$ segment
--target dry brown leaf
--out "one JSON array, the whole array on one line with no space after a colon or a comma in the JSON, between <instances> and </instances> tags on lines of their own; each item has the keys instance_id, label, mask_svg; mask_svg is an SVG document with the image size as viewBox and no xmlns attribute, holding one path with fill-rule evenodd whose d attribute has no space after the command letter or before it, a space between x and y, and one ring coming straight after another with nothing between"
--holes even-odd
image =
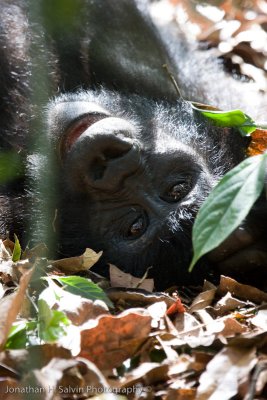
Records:
<instances>
[{"instance_id":1,"label":"dry brown leaf","mask_svg":"<svg viewBox=\"0 0 267 400\"><path fill-rule=\"evenodd\" d=\"M157 302L165 302L168 308L175 303L175 299L167 294L159 292L152 293L148 292L143 289L119 288L110 288L106 290L110 300L114 303L118 303L120 306L125 305L129 307L138 307L145 306L153 304Z\"/></svg>"},{"instance_id":2,"label":"dry brown leaf","mask_svg":"<svg viewBox=\"0 0 267 400\"><path fill-rule=\"evenodd\" d=\"M2 299L5 293L5 291L4 287L2 283L0 283L0 301Z\"/></svg>"},{"instance_id":3,"label":"dry brown leaf","mask_svg":"<svg viewBox=\"0 0 267 400\"><path fill-rule=\"evenodd\" d=\"M48 249L46 245L43 243L38 244L30 249L26 248L22 254L22 259L27 259L39 257L44 257L46 258L48 253Z\"/></svg>"},{"instance_id":4,"label":"dry brown leaf","mask_svg":"<svg viewBox=\"0 0 267 400\"><path fill-rule=\"evenodd\" d=\"M254 372L253 377L257 374L256 378L256 394L259 395L261 394L264 395L262 392L264 389L267 383L267 362L266 357L261 357L258 364ZM258 368L258 371L255 371L257 370Z\"/></svg>"},{"instance_id":5,"label":"dry brown leaf","mask_svg":"<svg viewBox=\"0 0 267 400\"><path fill-rule=\"evenodd\" d=\"M125 387L129 387L134 386L138 383L141 382L147 385L151 385L156 383L160 381L165 381L168 377L168 370L169 368L167 364L162 364L150 362L143 362L140 366L133 370L122 379L120 387L124 388Z\"/></svg>"},{"instance_id":6,"label":"dry brown leaf","mask_svg":"<svg viewBox=\"0 0 267 400\"><path fill-rule=\"evenodd\" d=\"M81 296L70 293L55 285L56 296L52 297L50 288L45 289L42 293L42 297L50 306L52 308L65 313L72 323L77 326L81 325L90 319L96 318L97 316L108 313L108 307L103 301L99 300L92 300L81 297Z\"/></svg>"},{"instance_id":7,"label":"dry brown leaf","mask_svg":"<svg viewBox=\"0 0 267 400\"><path fill-rule=\"evenodd\" d=\"M248 303L235 298L229 292L224 296L215 304L214 309L216 313L217 316L220 316L226 314L230 311L232 311L238 308L239 307L245 307Z\"/></svg>"},{"instance_id":8,"label":"dry brown leaf","mask_svg":"<svg viewBox=\"0 0 267 400\"><path fill-rule=\"evenodd\" d=\"M197 390L197 400L205 400L213 398L223 400L228 400L238 394L239 386L249 379L249 374L252 369L257 363L256 352L256 348L245 349L241 349L233 347L228 347L219 352L208 364L205 372L201 376L199 380L200 385Z\"/></svg>"},{"instance_id":9,"label":"dry brown leaf","mask_svg":"<svg viewBox=\"0 0 267 400\"><path fill-rule=\"evenodd\" d=\"M46 400L54 399L54 396L60 396L57 398L71 398L83 396L84 397L90 396L96 393L101 393L108 390L109 387L104 377L94 364L84 359L67 359L53 358L46 366L39 370L35 369L25 376L21 382L21 386L24 387L41 388L44 395L43 399ZM38 400L43 397L39 396Z\"/></svg>"},{"instance_id":10,"label":"dry brown leaf","mask_svg":"<svg viewBox=\"0 0 267 400\"><path fill-rule=\"evenodd\" d=\"M252 318L250 319L250 323L251 323L255 326L262 329L262 330L266 332L267 330L267 310L259 310L256 315Z\"/></svg>"},{"instance_id":11,"label":"dry brown leaf","mask_svg":"<svg viewBox=\"0 0 267 400\"><path fill-rule=\"evenodd\" d=\"M11 259L15 244L14 243L14 242L9 239L4 239L6 240L1 240L1 244L0 257L2 259Z\"/></svg>"},{"instance_id":12,"label":"dry brown leaf","mask_svg":"<svg viewBox=\"0 0 267 400\"><path fill-rule=\"evenodd\" d=\"M73 296L72 302L68 301L72 298L67 296L62 302L60 299L58 310L64 312L74 325L81 325L90 319L93 319L100 315L107 314L109 313L108 308L103 301L94 301L77 296Z\"/></svg>"},{"instance_id":13,"label":"dry brown leaf","mask_svg":"<svg viewBox=\"0 0 267 400\"><path fill-rule=\"evenodd\" d=\"M166 329L165 322L164 324L165 319L165 317L164 319L167 309L167 307L165 302L156 302L148 307L147 310L151 316L152 318L151 326L156 329Z\"/></svg>"},{"instance_id":14,"label":"dry brown leaf","mask_svg":"<svg viewBox=\"0 0 267 400\"><path fill-rule=\"evenodd\" d=\"M126 311L117 316L101 316L93 322L92 320L92 328L86 329L81 332L81 349L80 356L90 360L96 364L100 369L108 369L120 366L122 362L128 358L133 356L139 347L147 338L151 329L151 317L148 312L142 309L131 309L130 311Z\"/></svg>"},{"instance_id":15,"label":"dry brown leaf","mask_svg":"<svg viewBox=\"0 0 267 400\"><path fill-rule=\"evenodd\" d=\"M175 321L175 326L178 331L178 337L183 343L188 345L193 348L200 346L207 346L211 345L216 337L215 334L210 334L212 333L206 331L201 323L192 315L187 313L182 313L184 314L179 314Z\"/></svg>"},{"instance_id":16,"label":"dry brown leaf","mask_svg":"<svg viewBox=\"0 0 267 400\"><path fill-rule=\"evenodd\" d=\"M212 288L212 289L201 292L194 300L188 311L188 312L192 314L194 312L203 309L211 304L214 299L215 294L217 289L216 288Z\"/></svg>"},{"instance_id":17,"label":"dry brown leaf","mask_svg":"<svg viewBox=\"0 0 267 400\"><path fill-rule=\"evenodd\" d=\"M200 351L196 351L191 354L194 356L194 361L192 361L189 366L189 367L198 372L204 371L204 370L209 361L210 362L213 357L213 355L212 353L202 352Z\"/></svg>"},{"instance_id":18,"label":"dry brown leaf","mask_svg":"<svg viewBox=\"0 0 267 400\"><path fill-rule=\"evenodd\" d=\"M20 284L17 290L13 293L1 299L0 304L0 348L3 348L7 338L9 331L19 312L30 280L34 270L34 267L32 269L24 273L20 280Z\"/></svg>"},{"instance_id":19,"label":"dry brown leaf","mask_svg":"<svg viewBox=\"0 0 267 400\"><path fill-rule=\"evenodd\" d=\"M251 141L248 148L247 149L247 155L250 156L261 154L267 149L267 130L260 129L256 129L251 135Z\"/></svg>"},{"instance_id":20,"label":"dry brown leaf","mask_svg":"<svg viewBox=\"0 0 267 400\"><path fill-rule=\"evenodd\" d=\"M109 268L111 286L114 287L135 288L147 290L148 292L152 292L154 287L154 280L152 279L146 279L142 280L142 278L137 278L129 274L122 271L114 265L110 264L110 270Z\"/></svg>"},{"instance_id":21,"label":"dry brown leaf","mask_svg":"<svg viewBox=\"0 0 267 400\"><path fill-rule=\"evenodd\" d=\"M4 261L0 261L0 274L2 282L6 284L11 283L18 283L17 271L14 267L14 262L11 260L7 260L9 261L2 260Z\"/></svg>"},{"instance_id":22,"label":"dry brown leaf","mask_svg":"<svg viewBox=\"0 0 267 400\"><path fill-rule=\"evenodd\" d=\"M241 299L248 300L254 302L258 304L263 302L267 302L267 293L264 292L252 286L248 285L241 284L232 278L221 276L220 284L219 285L217 290L217 294L222 296L229 292L234 296L239 298Z\"/></svg>"},{"instance_id":23,"label":"dry brown leaf","mask_svg":"<svg viewBox=\"0 0 267 400\"><path fill-rule=\"evenodd\" d=\"M0 383L0 388L1 400L25 400L25 399L24 395L19 391L23 388L20 385L19 381L16 380L8 377L6 378L2 378L1 376Z\"/></svg>"},{"instance_id":24,"label":"dry brown leaf","mask_svg":"<svg viewBox=\"0 0 267 400\"><path fill-rule=\"evenodd\" d=\"M68 274L75 273L83 271L86 271L92 267L99 260L103 253L101 250L99 253L97 253L91 249L87 248L84 253L80 256L72 257L58 260L54 261L51 261L51 264L63 272Z\"/></svg>"},{"instance_id":25,"label":"dry brown leaf","mask_svg":"<svg viewBox=\"0 0 267 400\"><path fill-rule=\"evenodd\" d=\"M221 319L213 319L209 313L205 310L198 310L197 313L203 323L205 327L205 334L203 335L207 335L217 334L223 331L225 324L224 326L224 321Z\"/></svg>"},{"instance_id":26,"label":"dry brown leaf","mask_svg":"<svg viewBox=\"0 0 267 400\"><path fill-rule=\"evenodd\" d=\"M183 313L185 314L179 314L175 319L174 323L175 327L177 330L180 338L183 338L189 336L199 336L203 331L203 329L201 325L197 319L192 315L187 313Z\"/></svg>"},{"instance_id":27,"label":"dry brown leaf","mask_svg":"<svg viewBox=\"0 0 267 400\"><path fill-rule=\"evenodd\" d=\"M221 335L225 337L228 337L243 333L248 331L248 327L247 327L243 324L239 323L236 319L229 317L228 317L223 320L224 322L224 328L220 334Z\"/></svg>"},{"instance_id":28,"label":"dry brown leaf","mask_svg":"<svg viewBox=\"0 0 267 400\"><path fill-rule=\"evenodd\" d=\"M238 336L231 338L228 339L228 343L232 346L242 348L246 348L254 346L258 348L262 348L266 346L267 344L267 337L266 332L262 332L262 330L257 330L255 327L255 330L251 331L248 332Z\"/></svg>"},{"instance_id":29,"label":"dry brown leaf","mask_svg":"<svg viewBox=\"0 0 267 400\"><path fill-rule=\"evenodd\" d=\"M31 369L40 369L48 363L51 359L55 357L67 359L71 358L71 354L70 351L55 344L44 344L40 345L32 346L27 349L17 350L7 350L0 353L0 364L3 364L21 373L22 373Z\"/></svg>"},{"instance_id":30,"label":"dry brown leaf","mask_svg":"<svg viewBox=\"0 0 267 400\"><path fill-rule=\"evenodd\" d=\"M165 400L195 400L196 393L196 389L192 388L186 388L180 389L182 388L176 389L170 388L167 393L167 395L165 398Z\"/></svg>"}]
</instances>

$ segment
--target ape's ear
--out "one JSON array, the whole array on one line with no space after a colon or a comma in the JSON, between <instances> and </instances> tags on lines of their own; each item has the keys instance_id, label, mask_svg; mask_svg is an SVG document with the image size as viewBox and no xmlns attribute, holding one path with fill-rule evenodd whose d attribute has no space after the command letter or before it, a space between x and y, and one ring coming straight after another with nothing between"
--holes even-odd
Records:
<instances>
[{"instance_id":1,"label":"ape's ear","mask_svg":"<svg viewBox=\"0 0 267 400\"><path fill-rule=\"evenodd\" d=\"M82 133L92 125L104 118L110 117L110 113L104 108L102 106L95 102L83 100L75 100L64 95L49 103L47 110L47 136L59 153L61 159L69 150L75 141L79 138Z\"/></svg>"},{"instance_id":2,"label":"ape's ear","mask_svg":"<svg viewBox=\"0 0 267 400\"><path fill-rule=\"evenodd\" d=\"M94 124L99 121L110 116L108 114L98 113L94 112L94 113L85 114L71 122L70 124L62 134L58 143L58 150L60 158L61 159L65 158L64 157L69 151L78 138L89 128Z\"/></svg>"}]
</instances>

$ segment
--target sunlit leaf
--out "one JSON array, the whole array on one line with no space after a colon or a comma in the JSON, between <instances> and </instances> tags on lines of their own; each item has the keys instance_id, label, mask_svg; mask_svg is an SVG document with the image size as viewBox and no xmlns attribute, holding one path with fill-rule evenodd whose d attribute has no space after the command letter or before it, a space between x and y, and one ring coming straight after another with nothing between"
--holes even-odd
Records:
<instances>
[{"instance_id":1,"label":"sunlit leaf","mask_svg":"<svg viewBox=\"0 0 267 400\"><path fill-rule=\"evenodd\" d=\"M28 343L28 340L29 332L34 330L35 328L36 330L37 325L35 321L23 321L16 323L11 327L7 340L5 347L7 349L20 349L25 348Z\"/></svg>"},{"instance_id":2,"label":"sunlit leaf","mask_svg":"<svg viewBox=\"0 0 267 400\"><path fill-rule=\"evenodd\" d=\"M255 131L256 129L256 125L252 118L249 117L249 116L239 109L226 111L219 111L215 109L211 106L203 105L199 103L191 103L192 108L197 111L201 113L204 117L212 121L213 124L220 127L226 127L231 128L233 127L238 129L242 136L245 136Z\"/></svg>"},{"instance_id":3,"label":"sunlit leaf","mask_svg":"<svg viewBox=\"0 0 267 400\"><path fill-rule=\"evenodd\" d=\"M227 173L210 194L199 211L193 229L193 242L194 256L189 268L190 272L200 257L220 245L242 222L261 193L264 185L266 165L267 165L267 154L252 157L245 160L233 169Z\"/></svg>"},{"instance_id":4,"label":"sunlit leaf","mask_svg":"<svg viewBox=\"0 0 267 400\"><path fill-rule=\"evenodd\" d=\"M254 156L262 153L267 150L267 130L260 129L256 129L251 135L251 141L249 146L247 150L247 155L250 156Z\"/></svg>"},{"instance_id":5,"label":"sunlit leaf","mask_svg":"<svg viewBox=\"0 0 267 400\"><path fill-rule=\"evenodd\" d=\"M101 300L105 302L109 307L113 307L113 305L103 290L97 285L90 280L77 276L60 277L54 276L53 278L65 286L65 290L73 294L92 300Z\"/></svg>"},{"instance_id":6,"label":"sunlit leaf","mask_svg":"<svg viewBox=\"0 0 267 400\"><path fill-rule=\"evenodd\" d=\"M47 342L53 342L57 340L62 336L66 335L66 327L70 324L69 320L63 312L51 309L46 301L40 298L38 301L39 318L38 322L39 336L41 339Z\"/></svg>"},{"instance_id":7,"label":"sunlit leaf","mask_svg":"<svg viewBox=\"0 0 267 400\"><path fill-rule=\"evenodd\" d=\"M21 252L22 252L21 248L20 243L17 236L14 233L15 241L14 247L12 255L12 261L15 262L20 260L21 256Z\"/></svg>"}]
</instances>

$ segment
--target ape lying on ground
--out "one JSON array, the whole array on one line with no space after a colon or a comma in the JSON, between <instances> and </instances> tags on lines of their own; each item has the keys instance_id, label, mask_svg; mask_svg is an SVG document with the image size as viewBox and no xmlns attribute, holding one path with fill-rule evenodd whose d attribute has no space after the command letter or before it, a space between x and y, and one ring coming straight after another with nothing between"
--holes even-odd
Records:
<instances>
[{"instance_id":1,"label":"ape lying on ground","mask_svg":"<svg viewBox=\"0 0 267 400\"><path fill-rule=\"evenodd\" d=\"M190 275L187 270L191 257L191 230L196 213L213 186L224 173L244 158L247 141L230 130L213 127L193 112L188 102L179 97L168 74L161 65L166 64L175 77L184 98L209 103L225 109L240 107L249 112L259 96L250 84L241 84L222 72L217 64L188 44L182 36L171 30L157 30L147 15L143 1L119 0L94 0L55 2L51 0L27 1L14 1L2 0L1 4L0 57L1 136L0 141L2 151L15 150L23 158L26 170L25 176L1 186L1 236L15 232L25 244L28 239L39 241L45 231L50 242L56 230L56 253L61 257L81 254L86 247L105 251L99 269L110 261L126 272L141 277L151 266L150 275L154 277L157 288L199 281L212 270L206 260ZM258 213L262 224L265 206L259 205L255 212L224 248L212 256L220 263L220 271L243 271L248 263L247 279L255 266L266 267L267 257L260 244L263 237L257 221ZM250 104L239 104L245 90L249 91ZM43 141L48 137L48 147ZM257 233L253 229L253 224L257 226Z\"/></svg>"}]
</instances>

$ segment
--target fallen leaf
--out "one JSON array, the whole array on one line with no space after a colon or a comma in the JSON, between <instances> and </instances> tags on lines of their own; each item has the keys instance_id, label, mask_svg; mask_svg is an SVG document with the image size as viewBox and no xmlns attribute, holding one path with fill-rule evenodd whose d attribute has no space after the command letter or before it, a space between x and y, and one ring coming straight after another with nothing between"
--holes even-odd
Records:
<instances>
[{"instance_id":1,"label":"fallen leaf","mask_svg":"<svg viewBox=\"0 0 267 400\"><path fill-rule=\"evenodd\" d=\"M0 386L1 400L25 400L24 394L20 393L20 392L22 388L21 387L19 381L11 378L10 377L4 378L1 377L0 382Z\"/></svg>"},{"instance_id":2,"label":"fallen leaf","mask_svg":"<svg viewBox=\"0 0 267 400\"><path fill-rule=\"evenodd\" d=\"M72 257L58 260L54 261L51 261L51 264L63 272L68 274L75 273L83 271L86 271L92 267L99 260L103 253L101 250L99 253L97 253L91 249L87 248L84 253L80 256Z\"/></svg>"},{"instance_id":3,"label":"fallen leaf","mask_svg":"<svg viewBox=\"0 0 267 400\"><path fill-rule=\"evenodd\" d=\"M117 304L117 301L120 305L124 302L128 306L135 307L139 307L143 306L144 307L148 305L153 304L156 302L165 302L166 306L169 307L175 303L175 299L167 294L165 293L157 292L151 293L143 289L137 288L139 289L127 288L110 288L106 291L111 301Z\"/></svg>"},{"instance_id":4,"label":"fallen leaf","mask_svg":"<svg viewBox=\"0 0 267 400\"><path fill-rule=\"evenodd\" d=\"M156 302L148 307L147 310L151 316L152 318L151 326L156 329L164 329L165 327L164 321L164 317L166 313L167 308L165 302Z\"/></svg>"},{"instance_id":5,"label":"fallen leaf","mask_svg":"<svg viewBox=\"0 0 267 400\"><path fill-rule=\"evenodd\" d=\"M258 304L262 302L267 302L267 293L264 292L252 286L238 283L237 281L231 278L223 276L221 276L220 283L217 290L217 294L222 296L229 292L234 296L240 298L240 299L249 300Z\"/></svg>"},{"instance_id":6,"label":"fallen leaf","mask_svg":"<svg viewBox=\"0 0 267 400\"><path fill-rule=\"evenodd\" d=\"M251 141L248 148L247 149L247 155L250 156L261 154L267 149L267 130L261 129L256 129L251 135Z\"/></svg>"},{"instance_id":7,"label":"fallen leaf","mask_svg":"<svg viewBox=\"0 0 267 400\"><path fill-rule=\"evenodd\" d=\"M91 396L97 393L108 391L109 387L104 377L94 364L84 359L68 359L53 358L50 362L41 369L36 369L27 374L20 383L22 388L32 387L34 389L41 389L38 395L38 400L43 398L44 400L58 398L73 398L76 396L80 397L81 396L86 397ZM40 394L44 394L45 396L41 398Z\"/></svg>"},{"instance_id":8,"label":"fallen leaf","mask_svg":"<svg viewBox=\"0 0 267 400\"><path fill-rule=\"evenodd\" d=\"M72 357L70 351L55 344L44 344L32 346L27 349L17 350L7 350L0 353L0 364L4 365L22 374L29 370L34 369L40 369L43 367L54 357L68 359Z\"/></svg>"},{"instance_id":9,"label":"fallen leaf","mask_svg":"<svg viewBox=\"0 0 267 400\"><path fill-rule=\"evenodd\" d=\"M96 300L87 299L78 295L69 292L63 289L54 283L53 279L47 278L49 285L41 294L42 298L49 304L50 308L60 311L65 313L67 317L71 320L73 324L79 326L86 322L87 320L95 318L100 315L108 313L108 308L104 301L96 299Z\"/></svg>"},{"instance_id":10,"label":"fallen leaf","mask_svg":"<svg viewBox=\"0 0 267 400\"><path fill-rule=\"evenodd\" d=\"M267 330L267 310L259 310L256 315L252 318L250 319L250 323L251 323L255 326L260 328L264 331L266 332Z\"/></svg>"},{"instance_id":11,"label":"fallen leaf","mask_svg":"<svg viewBox=\"0 0 267 400\"><path fill-rule=\"evenodd\" d=\"M24 273L20 280L20 284L17 290L11 294L5 297L0 300L0 348L3 348L7 338L10 329L12 324L15 320L18 314L23 303L23 300L30 280L34 270L34 268Z\"/></svg>"},{"instance_id":12,"label":"fallen leaf","mask_svg":"<svg viewBox=\"0 0 267 400\"><path fill-rule=\"evenodd\" d=\"M215 288L211 288L213 289L210 289L200 293L194 300L188 311L188 312L192 314L194 312L203 309L211 304L214 299L216 292L217 289Z\"/></svg>"},{"instance_id":13,"label":"fallen leaf","mask_svg":"<svg viewBox=\"0 0 267 400\"><path fill-rule=\"evenodd\" d=\"M15 243L9 239L4 239L6 240L1 240L0 249L0 259L9 260L7 259L12 259L12 254L14 249Z\"/></svg>"},{"instance_id":14,"label":"fallen leaf","mask_svg":"<svg viewBox=\"0 0 267 400\"><path fill-rule=\"evenodd\" d=\"M192 388L181 388L177 389L171 388L167 391L167 396L164 398L167 400L195 400L196 396L196 389Z\"/></svg>"},{"instance_id":15,"label":"fallen leaf","mask_svg":"<svg viewBox=\"0 0 267 400\"><path fill-rule=\"evenodd\" d=\"M158 382L165 381L168 377L168 370L169 368L167 364L163 364L148 362L144 362L138 367L130 372L131 373L126 374L124 379L122 379L120 387L134 387L137 383L142 382L146 385L150 385L154 384Z\"/></svg>"},{"instance_id":16,"label":"fallen leaf","mask_svg":"<svg viewBox=\"0 0 267 400\"><path fill-rule=\"evenodd\" d=\"M255 348L244 350L246 349L240 349L233 347L224 348L224 349L214 356L214 357L208 364L205 372L200 376L196 399L199 400L208 400L206 399L215 400L219 399L222 400L229 400L238 394L239 387L243 382L249 378L249 374L252 369L257 363L256 352Z\"/></svg>"},{"instance_id":17,"label":"fallen leaf","mask_svg":"<svg viewBox=\"0 0 267 400\"><path fill-rule=\"evenodd\" d=\"M43 257L46 258L48 253L48 249L46 245L43 243L39 243L41 244L38 244L32 248L31 249L27 248L26 248L22 254L22 259L27 259L39 257Z\"/></svg>"},{"instance_id":18,"label":"fallen leaf","mask_svg":"<svg viewBox=\"0 0 267 400\"><path fill-rule=\"evenodd\" d=\"M144 289L150 292L152 292L154 287L154 280L152 279L146 279L142 280L142 278L137 278L129 274L122 271L114 265L110 264L110 270L109 268L111 286L113 287L117 287L132 288Z\"/></svg>"},{"instance_id":19,"label":"fallen leaf","mask_svg":"<svg viewBox=\"0 0 267 400\"><path fill-rule=\"evenodd\" d=\"M184 313L186 310L182 303L181 299L179 298L178 297L175 301L175 303L170 306L166 312L167 315L171 315L177 313Z\"/></svg>"},{"instance_id":20,"label":"fallen leaf","mask_svg":"<svg viewBox=\"0 0 267 400\"><path fill-rule=\"evenodd\" d=\"M249 303L240 300L233 297L229 291L225 296L224 296L215 304L214 309L216 311L216 315L219 316L223 315L238 308L239 307L244 307Z\"/></svg>"},{"instance_id":21,"label":"fallen leaf","mask_svg":"<svg viewBox=\"0 0 267 400\"><path fill-rule=\"evenodd\" d=\"M117 316L101 316L92 322L92 327L81 331L81 349L80 356L90 360L96 364L100 369L108 369L120 366L123 361L134 355L141 344L146 340L151 328L151 317L148 312L142 309L131 309L130 311L126 311Z\"/></svg>"},{"instance_id":22,"label":"fallen leaf","mask_svg":"<svg viewBox=\"0 0 267 400\"><path fill-rule=\"evenodd\" d=\"M246 332L248 332L248 329L246 325L239 323L236 319L228 317L227 318L223 320L224 324L224 329L219 334L225 337L229 337L232 336Z\"/></svg>"}]
</instances>

